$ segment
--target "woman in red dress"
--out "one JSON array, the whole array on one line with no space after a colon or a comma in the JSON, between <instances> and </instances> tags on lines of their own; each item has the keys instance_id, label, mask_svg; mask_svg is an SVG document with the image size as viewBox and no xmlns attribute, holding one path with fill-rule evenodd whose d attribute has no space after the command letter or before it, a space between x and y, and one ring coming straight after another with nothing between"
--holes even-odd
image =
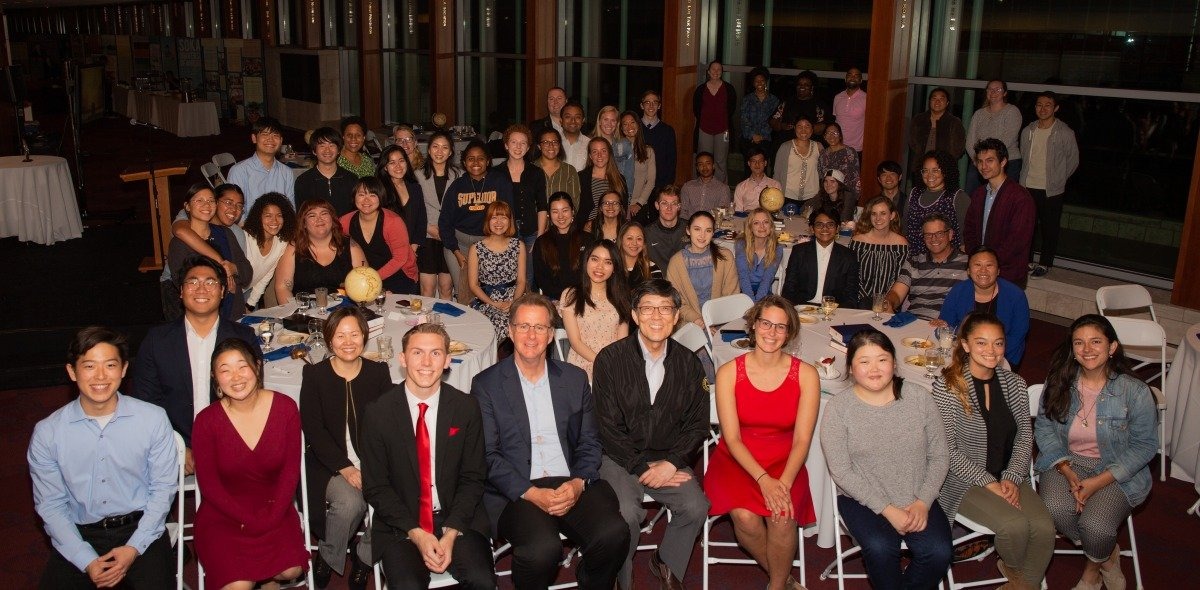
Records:
<instances>
[{"instance_id":1,"label":"woman in red dress","mask_svg":"<svg viewBox=\"0 0 1200 590\"><path fill-rule=\"evenodd\" d=\"M769 575L768 590L795 590L803 588L790 574L797 547L797 526L816 522L805 464L819 411L820 393L819 377L814 367L782 351L799 331L799 319L790 302L776 295L768 295L746 313L747 330L754 350L720 367L716 379L716 402L722 437L703 480L705 492L711 502L710 515L730 514L738 542Z\"/></svg>"},{"instance_id":2,"label":"woman in red dress","mask_svg":"<svg viewBox=\"0 0 1200 590\"><path fill-rule=\"evenodd\" d=\"M251 590L259 582L268 584L295 579L302 574L309 557L297 511L292 501L299 482L301 453L301 425L296 403L286 396L262 388L260 359L248 343L232 338L216 344L212 359L212 375L220 399L197 414L193 429L193 454L201 501L195 517L195 547L209 586L229 590Z\"/></svg>"}]
</instances>

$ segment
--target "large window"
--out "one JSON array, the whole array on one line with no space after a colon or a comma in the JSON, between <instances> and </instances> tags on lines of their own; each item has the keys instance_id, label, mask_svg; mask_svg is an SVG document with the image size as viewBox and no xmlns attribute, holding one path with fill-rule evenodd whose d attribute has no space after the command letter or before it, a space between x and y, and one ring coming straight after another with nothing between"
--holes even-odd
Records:
<instances>
[{"instance_id":1,"label":"large window","mask_svg":"<svg viewBox=\"0 0 1200 590\"><path fill-rule=\"evenodd\" d=\"M383 4L382 27L383 116L386 123L397 123L420 124L428 121L432 111L432 88L430 20L430 0L385 0Z\"/></svg>"},{"instance_id":2,"label":"large window","mask_svg":"<svg viewBox=\"0 0 1200 590\"><path fill-rule=\"evenodd\" d=\"M705 17L701 23L701 61L719 58L729 65L762 66L795 70L842 71L854 65L865 71L869 51L872 4L871 0L812 0L801 2L786 0L708 0L702 3Z\"/></svg>"},{"instance_id":3,"label":"large window","mask_svg":"<svg viewBox=\"0 0 1200 590\"><path fill-rule=\"evenodd\" d=\"M559 63L557 84L566 88L570 97L581 102L585 109L584 131L589 133L595 122L595 113L603 106L612 105L621 110L631 109L637 111L642 92L652 89L662 91L662 68L664 4L660 2L639 2L635 0L559 0ZM538 113L544 111L543 97L538 97Z\"/></svg>"},{"instance_id":4,"label":"large window","mask_svg":"<svg viewBox=\"0 0 1200 590\"><path fill-rule=\"evenodd\" d=\"M460 0L458 7L461 25L458 37L458 78L459 112L455 122L472 126L484 136L497 131L502 132L507 125L523 120L525 100L526 71L525 56L525 3L521 0Z\"/></svg>"}]
</instances>

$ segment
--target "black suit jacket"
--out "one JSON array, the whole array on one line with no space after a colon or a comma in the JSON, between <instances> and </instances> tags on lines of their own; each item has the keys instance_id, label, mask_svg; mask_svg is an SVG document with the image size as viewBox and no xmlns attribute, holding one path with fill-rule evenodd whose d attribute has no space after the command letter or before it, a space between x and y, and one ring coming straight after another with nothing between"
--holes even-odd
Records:
<instances>
[{"instance_id":1,"label":"black suit jacket","mask_svg":"<svg viewBox=\"0 0 1200 590\"><path fill-rule=\"evenodd\" d=\"M372 548L374 559L379 560L388 546L407 539L407 531L419 527L418 509L420 481L415 436L402 381L369 406L363 420L360 456L362 463L364 497L375 511L372 527ZM444 526L460 530L474 529L485 536L489 534L486 514L481 505L487 470L485 461L480 408L475 399L448 385L442 383L437 420L430 435L436 439L434 475L442 510Z\"/></svg>"},{"instance_id":2,"label":"black suit jacket","mask_svg":"<svg viewBox=\"0 0 1200 590\"><path fill-rule=\"evenodd\" d=\"M815 296L817 285L817 244L815 240L793 246L786 272L781 295L794 304L808 303ZM857 258L850 248L834 242L824 282L824 295L836 297L839 306L849 308L858 306L859 274Z\"/></svg>"},{"instance_id":3,"label":"black suit jacket","mask_svg":"<svg viewBox=\"0 0 1200 590\"><path fill-rule=\"evenodd\" d=\"M151 328L140 345L134 365L132 396L162 407L166 411L174 430L180 434L189 448L195 412L193 393L191 366L184 323L186 319L182 318ZM239 338L251 344L254 351L258 351L257 338L251 327L230 320L219 319L216 325L218 343L229 338ZM216 400L215 394L210 391L210 401ZM210 364L205 358L205 367Z\"/></svg>"},{"instance_id":4,"label":"black suit jacket","mask_svg":"<svg viewBox=\"0 0 1200 590\"><path fill-rule=\"evenodd\" d=\"M478 374L473 380L471 396L478 400L483 415L485 455L488 466L488 480L483 501L495 531L501 514L509 502L517 500L531 485L531 428L518 370L511 356ZM570 470L570 477L588 481L599 477L601 446L595 420L591 392L584 370L567 363L549 359L547 365L550 392L560 444Z\"/></svg>"}]
</instances>

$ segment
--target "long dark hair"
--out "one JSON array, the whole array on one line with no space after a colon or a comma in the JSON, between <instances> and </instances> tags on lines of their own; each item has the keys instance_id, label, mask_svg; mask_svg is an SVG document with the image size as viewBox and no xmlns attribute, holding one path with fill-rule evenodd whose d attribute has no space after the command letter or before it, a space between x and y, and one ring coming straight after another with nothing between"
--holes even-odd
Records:
<instances>
[{"instance_id":1,"label":"long dark hair","mask_svg":"<svg viewBox=\"0 0 1200 590\"><path fill-rule=\"evenodd\" d=\"M919 166L924 166L924 162L928 159L932 158L936 160L939 168L942 172L944 183L944 189L948 195L954 195L960 188L960 183L957 160L945 151L939 150L927 151L921 158ZM924 183L923 177L918 172L917 176L917 184L923 189L929 188Z\"/></svg>"},{"instance_id":2,"label":"long dark hair","mask_svg":"<svg viewBox=\"0 0 1200 590\"><path fill-rule=\"evenodd\" d=\"M967 383L963 374L965 368L969 363L969 353L961 346L954 347L950 364L942 369L942 373L948 391L955 395L967 415L971 414L971 409L968 397L969 393ZM958 336L959 342L965 342L977 327L987 325L999 327L1003 333L1004 326L1000 319L991 313L970 313L959 329Z\"/></svg>"},{"instance_id":3,"label":"long dark hair","mask_svg":"<svg viewBox=\"0 0 1200 590\"><path fill-rule=\"evenodd\" d=\"M1043 392L1043 408L1047 417L1065 425L1070 416L1070 406L1072 399L1072 390L1076 381L1080 367L1074 355L1073 342L1077 330L1084 327L1091 326L1101 331L1109 342L1118 342L1115 352L1108 359L1105 368L1107 374L1127 375L1136 378L1112 325L1105 317L1097 314L1087 314L1080 317L1072 323L1068 337L1053 353Z\"/></svg>"},{"instance_id":4,"label":"long dark hair","mask_svg":"<svg viewBox=\"0 0 1200 590\"><path fill-rule=\"evenodd\" d=\"M447 132L438 130L432 133L426 145L428 150L428 146L431 146L434 140L440 138L445 140L450 146L451 156L453 156L454 141ZM423 163L422 171L426 180L433 178L436 172L431 158L426 156ZM452 158L446 161L446 167L447 177L451 170L459 170L459 168L453 164Z\"/></svg>"},{"instance_id":5,"label":"long dark hair","mask_svg":"<svg viewBox=\"0 0 1200 590\"><path fill-rule=\"evenodd\" d=\"M290 201L283 194L276 192L268 192L259 197L249 211L243 226L246 233L255 239L258 245L262 246L267 238L262 222L262 216L265 209L268 205L274 205L280 209L283 218L283 222L278 233L281 240L290 241L295 234L297 222L296 212Z\"/></svg>"},{"instance_id":6,"label":"long dark hair","mask_svg":"<svg viewBox=\"0 0 1200 590\"><path fill-rule=\"evenodd\" d=\"M618 136L624 139L624 134L621 128L621 123L626 116L634 117L635 125L635 132L632 140L633 154L637 162L644 162L648 159L649 153L644 138L643 128L641 122L641 116L630 110L626 110L619 115L618 122Z\"/></svg>"},{"instance_id":7,"label":"long dark hair","mask_svg":"<svg viewBox=\"0 0 1200 590\"><path fill-rule=\"evenodd\" d=\"M645 246L644 227L638 221L631 221L624 224L618 234L617 246L621 253L622 270L624 270L624 257L623 244L626 234L633 229L641 231L643 235L643 244L642 249L637 258L635 265L639 272L639 276L644 278L649 278L651 274L650 265L650 260ZM627 273L627 280L632 272L631 271Z\"/></svg>"},{"instance_id":8,"label":"long dark hair","mask_svg":"<svg viewBox=\"0 0 1200 590\"><path fill-rule=\"evenodd\" d=\"M387 208L395 212L403 218L407 219L404 213L404 206L401 202L399 193L395 187L392 179L386 168L392 154L399 153L403 159L406 171L402 179L405 184L415 186L416 182L414 170L406 152L398 145L393 145L383 149L377 165L375 177L381 184L384 191L381 195L381 207ZM410 200L415 195L409 194Z\"/></svg>"},{"instance_id":9,"label":"long dark hair","mask_svg":"<svg viewBox=\"0 0 1200 590\"><path fill-rule=\"evenodd\" d=\"M714 231L714 239L710 241L709 248L711 254L714 271L718 261L725 260L725 255L720 246L716 244L715 235ZM689 231L693 222L700 217L705 217L712 223L715 231L717 226L716 221L712 214L704 210L693 213L689 218L686 227ZM688 247L690 248L690 236L688 236L689 243Z\"/></svg>"},{"instance_id":10,"label":"long dark hair","mask_svg":"<svg viewBox=\"0 0 1200 590\"><path fill-rule=\"evenodd\" d=\"M625 323L629 321L630 314L629 301L629 294L623 267L623 258L615 243L611 240L603 239L595 243L588 249L586 257L581 261L577 285L574 291L573 302L574 312L577 317L583 316L586 310L586 306L597 308L591 297L591 279L587 271L587 260L595 250L603 248L609 253L613 264L613 273L606 282L606 295L610 303L616 308L619 323Z\"/></svg>"},{"instance_id":11,"label":"long dark hair","mask_svg":"<svg viewBox=\"0 0 1200 590\"><path fill-rule=\"evenodd\" d=\"M859 349L868 345L875 345L880 347L892 357L895 362L896 356L896 350L888 336L876 329L871 328L862 330L854 334L847 346L846 361L846 376L850 375L854 357ZM892 383L893 396L895 400L900 400L903 378L894 373Z\"/></svg>"},{"instance_id":12,"label":"long dark hair","mask_svg":"<svg viewBox=\"0 0 1200 590\"><path fill-rule=\"evenodd\" d=\"M557 227L552 227L536 239L535 246L539 252L542 260L550 270L556 274L566 265L570 265L570 261L560 261L557 249L554 244L554 235L558 232ZM573 223L568 230L568 252L577 253L584 247L584 232L576 229ZM560 200L566 202L573 212L575 211L573 202L569 194L563 191L559 191L552 194L548 200L548 207ZM538 242L542 242L542 246L538 247Z\"/></svg>"}]
</instances>

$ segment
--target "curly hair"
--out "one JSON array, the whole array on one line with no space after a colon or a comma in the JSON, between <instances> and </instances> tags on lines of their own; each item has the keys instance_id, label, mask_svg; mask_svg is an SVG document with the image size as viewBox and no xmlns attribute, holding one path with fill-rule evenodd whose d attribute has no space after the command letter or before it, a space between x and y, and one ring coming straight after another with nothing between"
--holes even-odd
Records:
<instances>
[{"instance_id":1,"label":"curly hair","mask_svg":"<svg viewBox=\"0 0 1200 590\"><path fill-rule=\"evenodd\" d=\"M284 194L276 192L268 192L260 196L255 202L247 214L243 227L247 235L252 236L260 247L264 245L268 239L262 223L262 216L267 206L273 205L279 209L283 218L283 223L278 232L280 239L286 242L291 242L295 235L297 224L297 214L291 203Z\"/></svg>"}]
</instances>

